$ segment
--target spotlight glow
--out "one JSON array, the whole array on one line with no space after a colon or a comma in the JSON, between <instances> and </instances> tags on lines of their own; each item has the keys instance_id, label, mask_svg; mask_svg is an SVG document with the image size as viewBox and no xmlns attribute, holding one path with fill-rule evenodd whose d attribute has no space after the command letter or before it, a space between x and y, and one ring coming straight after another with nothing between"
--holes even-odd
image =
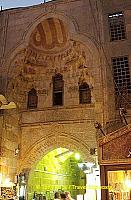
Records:
<instances>
[{"instance_id":1,"label":"spotlight glow","mask_svg":"<svg viewBox=\"0 0 131 200\"><path fill-rule=\"evenodd\" d=\"M78 160L80 159L80 154L79 153L75 153L75 159Z\"/></svg>"},{"instance_id":2,"label":"spotlight glow","mask_svg":"<svg viewBox=\"0 0 131 200\"><path fill-rule=\"evenodd\" d=\"M4 187L12 187L13 185L13 184L10 180L10 178L5 178L4 182L3 183Z\"/></svg>"},{"instance_id":3,"label":"spotlight glow","mask_svg":"<svg viewBox=\"0 0 131 200\"><path fill-rule=\"evenodd\" d=\"M131 180L125 180L125 184L127 188L131 189Z\"/></svg>"},{"instance_id":4,"label":"spotlight glow","mask_svg":"<svg viewBox=\"0 0 131 200\"><path fill-rule=\"evenodd\" d=\"M0 186L2 182L2 173L0 173Z\"/></svg>"}]
</instances>

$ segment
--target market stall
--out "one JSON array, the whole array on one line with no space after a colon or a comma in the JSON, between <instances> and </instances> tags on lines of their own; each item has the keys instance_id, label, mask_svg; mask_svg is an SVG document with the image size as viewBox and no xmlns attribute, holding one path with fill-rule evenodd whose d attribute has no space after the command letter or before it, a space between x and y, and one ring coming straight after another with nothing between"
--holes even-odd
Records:
<instances>
[{"instance_id":1,"label":"market stall","mask_svg":"<svg viewBox=\"0 0 131 200\"><path fill-rule=\"evenodd\" d=\"M101 186L108 186L107 190L106 188L101 190L102 194L102 200L130 200L131 198L131 125L128 125L116 131L104 136L104 137L98 140L99 154L100 173L101 181Z\"/></svg>"}]
</instances>

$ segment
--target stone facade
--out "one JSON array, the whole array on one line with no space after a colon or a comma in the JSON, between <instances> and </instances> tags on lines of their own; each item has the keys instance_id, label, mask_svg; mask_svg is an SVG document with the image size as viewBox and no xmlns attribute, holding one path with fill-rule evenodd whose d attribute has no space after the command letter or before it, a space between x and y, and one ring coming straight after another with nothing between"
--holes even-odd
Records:
<instances>
[{"instance_id":1,"label":"stone facade","mask_svg":"<svg viewBox=\"0 0 131 200\"><path fill-rule=\"evenodd\" d=\"M2 126L1 147L1 171L10 177L14 181L14 176L22 171L29 171L34 164L44 155L51 150L58 147L64 147L72 150L81 152L87 161L92 160L95 158L90 155L90 148L97 148L96 135L96 130L94 126L95 121L100 122L104 128L108 122L120 119L115 107L114 86L110 67L111 63L111 57L128 55L129 59L129 64L131 67L131 52L130 48L131 36L131 4L129 0L107 0L109 1L83 0L68 1L55 1L26 8L12 9L1 11L0 16L0 45L1 43L0 54L1 92L7 97L8 101L14 101L17 105L17 109L4 112L0 117ZM128 36L127 40L115 42L110 42L108 24L108 14L123 10L125 15L126 31ZM64 102L63 106L52 106L52 96L53 86L52 77L56 74L62 74L64 82ZM84 82L88 83L91 93L91 104L79 104L79 85ZM32 88L36 89L38 97L38 108L31 110L27 109L27 105L28 93ZM128 113L128 121L130 124L130 119L131 112L129 108ZM17 148L19 150L18 154L14 155Z\"/></svg>"}]
</instances>

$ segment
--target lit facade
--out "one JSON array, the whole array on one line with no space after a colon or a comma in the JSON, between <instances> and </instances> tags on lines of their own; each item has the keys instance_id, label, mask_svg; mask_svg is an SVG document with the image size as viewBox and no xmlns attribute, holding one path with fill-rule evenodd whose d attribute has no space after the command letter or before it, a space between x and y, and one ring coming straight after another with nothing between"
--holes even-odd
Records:
<instances>
[{"instance_id":1,"label":"lit facade","mask_svg":"<svg viewBox=\"0 0 131 200\"><path fill-rule=\"evenodd\" d=\"M23 173L28 174L34 165L45 155L50 151L56 148L62 147L74 151L79 151L85 159L91 162L95 162L95 153L91 153L94 148L99 151L97 143L98 138L117 130L123 126L131 123L131 50L130 46L131 40L131 4L130 0L114 0L98 1L94 0L84 1L55 1L30 7L5 10L0 12L0 42L1 46L0 51L0 68L1 94L5 95L9 102L12 101L16 103L18 109L7 110L1 111L0 118L1 135L0 136L0 151L1 157L0 166L2 177L2 182L8 176L12 182L16 182L16 175ZM95 122L99 122L102 126L98 130L94 125ZM120 108L128 109L126 116ZM128 166L131 161L128 159Z\"/></svg>"}]
</instances>

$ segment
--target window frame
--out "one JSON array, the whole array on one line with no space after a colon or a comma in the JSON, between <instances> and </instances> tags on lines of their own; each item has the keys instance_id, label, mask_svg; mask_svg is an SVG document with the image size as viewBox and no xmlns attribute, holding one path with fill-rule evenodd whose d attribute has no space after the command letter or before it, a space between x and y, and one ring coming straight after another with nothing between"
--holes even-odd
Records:
<instances>
[{"instance_id":1,"label":"window frame","mask_svg":"<svg viewBox=\"0 0 131 200\"><path fill-rule=\"evenodd\" d=\"M59 73L55 74L52 78L53 84L53 88L52 101L52 105L55 106L63 106L64 104L64 84L63 75ZM55 83L57 84L60 84L58 82L60 81L61 85L62 84L61 88L55 89L56 85L55 87ZM56 100L61 93L61 101L60 102L62 103L57 103L60 101L58 100L59 101ZM57 81L57 78L61 78L59 79ZM56 82L55 82L55 78L56 78Z\"/></svg>"},{"instance_id":2,"label":"window frame","mask_svg":"<svg viewBox=\"0 0 131 200\"><path fill-rule=\"evenodd\" d=\"M91 104L91 94L91 90L88 83L84 82L80 84L79 87L79 104ZM84 93L86 92L86 99L84 98L83 97L83 93L85 95ZM87 86L85 88L81 88L84 86ZM90 95L90 99L88 98L89 96L87 95ZM87 93L89 93L90 91L90 94Z\"/></svg>"},{"instance_id":3,"label":"window frame","mask_svg":"<svg viewBox=\"0 0 131 200\"><path fill-rule=\"evenodd\" d=\"M108 16L108 22L109 32L110 38L110 42L113 42L122 41L127 39L126 26L125 20L125 16L123 11L119 11L117 12L109 13ZM115 22L113 24L113 21L111 22L110 18L111 20L111 18L113 19L113 15L114 15L115 18L115 14L116 15L120 15L118 16L122 15L124 17L120 18L122 19L118 18L117 23ZM119 31L120 34L118 36L118 28L120 29L120 33ZM114 30L111 30L111 23L112 23L112 29ZM116 24L116 29L114 28L115 24ZM112 35L113 34L114 31L114 39ZM122 38L123 36L122 36L123 34L124 33L124 38ZM120 27L118 27L118 25L119 24ZM123 28L122 30L122 26L123 24ZM115 21L115 19L114 17L114 22ZM120 24L121 19L122 21Z\"/></svg>"},{"instance_id":4,"label":"window frame","mask_svg":"<svg viewBox=\"0 0 131 200\"><path fill-rule=\"evenodd\" d=\"M121 56L113 57L111 58L113 74L114 84L114 89L116 101L116 106L124 106L122 105L128 106L130 107L131 87L131 75L129 63L129 57L128 55L125 55ZM113 63L113 58L114 59L116 59L114 62L119 63L123 62L124 63L115 66ZM121 59L121 61L119 60L118 59ZM123 59L126 58L125 60ZM123 98L121 97L124 96ZM117 105L118 104L120 105Z\"/></svg>"},{"instance_id":5,"label":"window frame","mask_svg":"<svg viewBox=\"0 0 131 200\"><path fill-rule=\"evenodd\" d=\"M28 110L33 109L37 109L38 105L38 100L37 89L36 91L33 87L28 93L27 107L27 109L30 109ZM33 102L32 104L32 99L30 98L35 97L35 102L36 100L35 104ZM32 93L31 95L31 90L32 92L34 89L34 93L33 91ZM32 105L34 104L35 106Z\"/></svg>"}]
</instances>

